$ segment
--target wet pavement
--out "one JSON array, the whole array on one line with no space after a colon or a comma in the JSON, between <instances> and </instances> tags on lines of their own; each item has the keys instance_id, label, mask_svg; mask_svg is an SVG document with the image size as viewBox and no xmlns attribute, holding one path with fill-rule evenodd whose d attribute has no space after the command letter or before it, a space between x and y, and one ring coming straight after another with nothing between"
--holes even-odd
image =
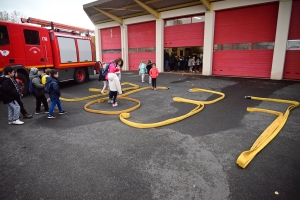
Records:
<instances>
[{"instance_id":1,"label":"wet pavement","mask_svg":"<svg viewBox=\"0 0 300 200\"><path fill-rule=\"evenodd\" d=\"M199 113L182 121L162 127L149 129L138 129L130 127L120 121L118 115L104 115L85 112L83 108L85 104L94 99L77 102L63 102L63 108L69 113L53 119L47 119L46 114L34 115L32 119L25 119L25 125L7 125L7 106L0 103L0 164L1 168L0 179L0 199L119 199L123 200L144 199L181 200L194 199L300 199L300 154L300 107L292 110L284 127L274 139L259 153L244 170L236 164L237 157L244 151L249 149L260 134L275 120L276 116L264 113L256 113L247 112L247 107L256 107L285 112L289 104L276 103L243 99L247 95L261 97L300 101L300 82L292 81L278 81L258 79L206 76L176 73L168 73L158 76L157 85L170 87L170 90L145 90L128 96L141 101L141 107L131 113L129 120L141 123L153 123L186 114L196 105L174 102L172 97L178 97L206 101L215 99L219 96L207 93L189 93L188 89L199 88L217 91L225 93L226 97L221 101L208 105ZM89 92L88 88L102 88L103 84L97 81L97 75L93 75L88 83L75 86L72 81L60 84L62 96L68 98L84 97L97 93ZM122 82L137 83L140 87L149 86L148 79L143 84L137 72L122 72ZM113 108L107 103L92 105L92 109L121 110L134 106L133 102L118 100L120 106ZM35 100L33 96L27 96L22 100L28 112L34 113Z\"/></svg>"}]
</instances>

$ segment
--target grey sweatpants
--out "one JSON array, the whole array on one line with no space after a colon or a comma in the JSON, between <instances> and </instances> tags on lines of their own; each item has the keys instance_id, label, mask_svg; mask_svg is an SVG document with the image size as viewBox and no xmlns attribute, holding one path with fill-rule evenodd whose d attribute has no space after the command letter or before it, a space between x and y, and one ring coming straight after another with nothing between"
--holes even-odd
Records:
<instances>
[{"instance_id":1,"label":"grey sweatpants","mask_svg":"<svg viewBox=\"0 0 300 200\"><path fill-rule=\"evenodd\" d=\"M8 120L13 121L17 120L19 119L20 111L20 107L18 103L16 102L18 101L13 101L9 103L8 104Z\"/></svg>"}]
</instances>

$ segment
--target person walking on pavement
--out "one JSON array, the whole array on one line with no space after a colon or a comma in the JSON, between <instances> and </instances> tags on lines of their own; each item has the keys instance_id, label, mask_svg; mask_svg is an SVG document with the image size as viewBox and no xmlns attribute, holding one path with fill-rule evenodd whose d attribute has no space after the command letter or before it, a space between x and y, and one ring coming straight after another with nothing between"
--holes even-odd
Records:
<instances>
[{"instance_id":1,"label":"person walking on pavement","mask_svg":"<svg viewBox=\"0 0 300 200\"><path fill-rule=\"evenodd\" d=\"M148 63L146 67L147 68L147 72L149 77L149 84L151 84L151 80L150 71L152 67L152 61L150 60L148 60Z\"/></svg>"},{"instance_id":2,"label":"person walking on pavement","mask_svg":"<svg viewBox=\"0 0 300 200\"><path fill-rule=\"evenodd\" d=\"M154 63L152 63L152 67L150 71L150 75L152 79L152 90L157 90L156 85L156 80L159 74L157 67L156 69L156 64Z\"/></svg>"},{"instance_id":3,"label":"person walking on pavement","mask_svg":"<svg viewBox=\"0 0 300 200\"><path fill-rule=\"evenodd\" d=\"M1 94L3 102L3 103L8 105L8 124L9 124L21 125L25 123L21 121L19 119L20 110L20 107L16 100L20 98L20 95L11 79L15 76L15 72L13 68L10 66L8 66L4 68L3 73L4 71L4 76L0 78L1 90Z\"/></svg>"},{"instance_id":4,"label":"person walking on pavement","mask_svg":"<svg viewBox=\"0 0 300 200\"><path fill-rule=\"evenodd\" d=\"M11 79L14 84L16 88L18 93L20 94L20 98L16 99L16 100L18 103L20 107L20 111L23 116L23 119L27 119L32 118L32 115L27 113L27 111L25 110L23 102L22 103L21 99L23 96L23 95L20 90L19 86L16 80L17 76L18 78L18 73L19 72L15 71L15 76L12 78Z\"/></svg>"}]
</instances>

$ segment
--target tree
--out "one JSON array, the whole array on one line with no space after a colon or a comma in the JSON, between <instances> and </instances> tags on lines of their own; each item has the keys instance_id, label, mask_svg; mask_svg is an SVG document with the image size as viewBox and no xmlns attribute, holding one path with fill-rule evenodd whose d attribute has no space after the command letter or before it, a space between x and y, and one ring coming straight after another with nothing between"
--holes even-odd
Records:
<instances>
[{"instance_id":1,"label":"tree","mask_svg":"<svg viewBox=\"0 0 300 200\"><path fill-rule=\"evenodd\" d=\"M27 18L27 16L22 13L18 11L14 11L10 13L9 13L6 11L0 11L0 20L5 21L12 22L21 23L20 17L21 18Z\"/></svg>"}]
</instances>

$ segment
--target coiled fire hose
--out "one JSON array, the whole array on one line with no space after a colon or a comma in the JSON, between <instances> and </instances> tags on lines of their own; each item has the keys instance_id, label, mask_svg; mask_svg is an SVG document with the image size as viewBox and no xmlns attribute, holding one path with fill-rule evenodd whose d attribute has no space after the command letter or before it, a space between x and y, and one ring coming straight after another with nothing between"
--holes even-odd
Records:
<instances>
[{"instance_id":1,"label":"coiled fire hose","mask_svg":"<svg viewBox=\"0 0 300 200\"><path fill-rule=\"evenodd\" d=\"M198 113L199 112L203 109L205 104L211 104L216 102L219 101L225 97L224 93L208 90L197 88L193 88L195 89L190 89L189 92L207 92L217 94L221 95L220 96L220 97L214 100L210 101L199 101L182 98L178 97L174 97L173 100L176 102L180 102L193 104L197 105L196 108L195 108L188 113L184 115L177 117L165 120L160 122L152 123L144 124L146 123L138 123L127 120L130 116L130 113L126 113L124 112L120 114L120 120L124 123L130 126L137 128L153 128L163 126L177 122L187 118Z\"/></svg>"},{"instance_id":2,"label":"coiled fire hose","mask_svg":"<svg viewBox=\"0 0 300 200\"><path fill-rule=\"evenodd\" d=\"M278 116L257 139L249 150L241 153L236 162L241 168L246 168L247 166L262 149L273 139L274 139L279 132L285 124L289 115L291 110L299 106L299 102L287 100L264 98L249 96L244 97L247 99L266 101L275 102L281 103L292 104L292 105L288 107L285 113L279 112L277 111L264 109L248 107L246 111L253 112L262 112L276 115Z\"/></svg>"}]
</instances>

